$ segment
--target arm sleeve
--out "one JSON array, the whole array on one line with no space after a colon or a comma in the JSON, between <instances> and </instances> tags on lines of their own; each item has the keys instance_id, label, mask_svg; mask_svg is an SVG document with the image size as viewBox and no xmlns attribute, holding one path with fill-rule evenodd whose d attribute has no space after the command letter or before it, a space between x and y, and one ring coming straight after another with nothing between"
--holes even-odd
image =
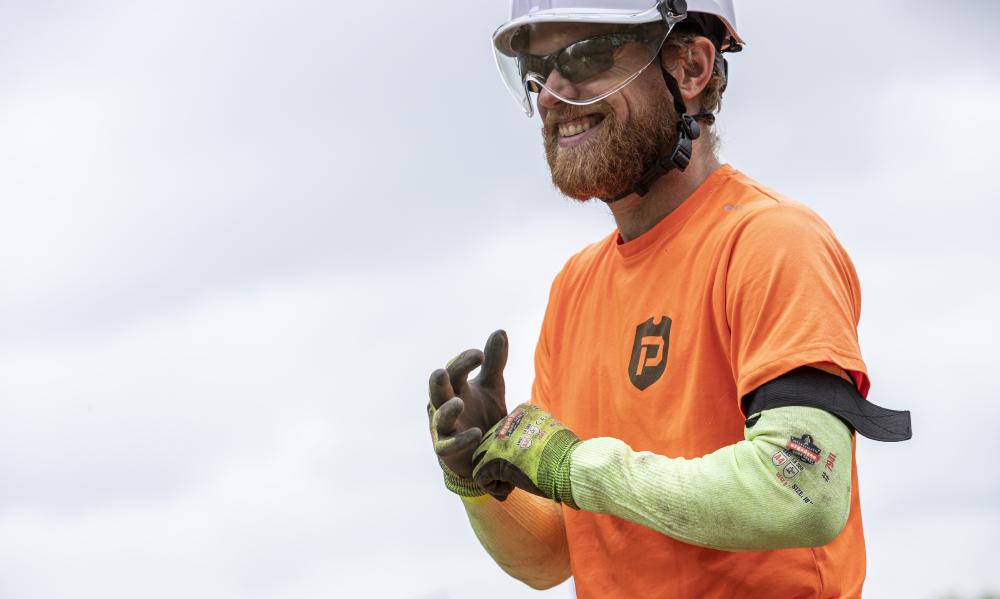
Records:
<instances>
[{"instance_id":1,"label":"arm sleeve","mask_svg":"<svg viewBox=\"0 0 1000 599\"><path fill-rule=\"evenodd\" d=\"M824 364L841 368L849 373L862 396L866 396L869 384L857 337L861 303L860 285L852 262L826 223L804 206L783 201L751 214L737 228L726 273L726 316L731 332L731 361L739 398L768 382L796 368L812 364Z\"/></svg>"},{"instance_id":2,"label":"arm sleeve","mask_svg":"<svg viewBox=\"0 0 1000 599\"><path fill-rule=\"evenodd\" d=\"M573 498L582 510L618 516L690 544L730 551L749 551L826 545L844 528L850 508L852 437L846 426L836 417L822 410L797 406L766 410L749 420L744 440L696 459L670 458L648 452L636 452L619 439L597 438L584 441L572 454L570 470Z\"/></svg>"},{"instance_id":3,"label":"arm sleeve","mask_svg":"<svg viewBox=\"0 0 1000 599\"><path fill-rule=\"evenodd\" d=\"M462 501L473 529L482 546L505 572L535 589L548 589L563 582L570 577L569 553L563 521L562 508L555 502L515 489L506 501L500 502L487 495L473 498L463 497Z\"/></svg>"}]
</instances>

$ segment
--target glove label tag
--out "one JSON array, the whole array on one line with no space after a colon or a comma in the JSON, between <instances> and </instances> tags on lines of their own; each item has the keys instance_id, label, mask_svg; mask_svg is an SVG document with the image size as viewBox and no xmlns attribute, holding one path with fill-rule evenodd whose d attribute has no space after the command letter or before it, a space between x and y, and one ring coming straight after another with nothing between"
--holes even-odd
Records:
<instances>
[{"instance_id":1,"label":"glove label tag","mask_svg":"<svg viewBox=\"0 0 1000 599\"><path fill-rule=\"evenodd\" d=\"M521 422L525 416L525 412L519 408L519 409L509 416L499 430L496 435L498 439L505 439Z\"/></svg>"},{"instance_id":2,"label":"glove label tag","mask_svg":"<svg viewBox=\"0 0 1000 599\"><path fill-rule=\"evenodd\" d=\"M820 457L822 450L814 444L812 436L804 433L801 437L791 437L786 446L786 448L799 458L809 464L816 464Z\"/></svg>"}]
</instances>

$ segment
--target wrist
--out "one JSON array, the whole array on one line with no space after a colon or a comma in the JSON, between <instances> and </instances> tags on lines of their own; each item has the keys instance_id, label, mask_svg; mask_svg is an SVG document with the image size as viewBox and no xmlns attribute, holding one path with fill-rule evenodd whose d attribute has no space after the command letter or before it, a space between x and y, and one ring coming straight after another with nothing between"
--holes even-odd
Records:
<instances>
[{"instance_id":1,"label":"wrist","mask_svg":"<svg viewBox=\"0 0 1000 599\"><path fill-rule=\"evenodd\" d=\"M553 434L540 457L538 469L538 486L547 496L574 509L579 509L573 497L570 478L571 468L571 456L581 441L570 429L562 429Z\"/></svg>"},{"instance_id":2,"label":"wrist","mask_svg":"<svg viewBox=\"0 0 1000 599\"><path fill-rule=\"evenodd\" d=\"M487 494L484 490L476 484L474 480L470 478L465 478L455 474L439 457L439 463L443 471L445 487L454 493L462 497L477 497Z\"/></svg>"}]
</instances>

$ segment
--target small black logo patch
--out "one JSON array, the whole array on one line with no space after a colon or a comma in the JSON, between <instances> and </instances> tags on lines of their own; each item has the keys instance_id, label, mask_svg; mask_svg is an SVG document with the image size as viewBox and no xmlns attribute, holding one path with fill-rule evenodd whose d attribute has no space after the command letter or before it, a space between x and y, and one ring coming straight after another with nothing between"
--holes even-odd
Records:
<instances>
[{"instance_id":1,"label":"small black logo patch","mask_svg":"<svg viewBox=\"0 0 1000 599\"><path fill-rule=\"evenodd\" d=\"M804 434L800 437L791 437L785 447L798 457L809 464L816 464L822 452L820 448L816 446L810 434Z\"/></svg>"},{"instance_id":2,"label":"small black logo patch","mask_svg":"<svg viewBox=\"0 0 1000 599\"><path fill-rule=\"evenodd\" d=\"M640 390L644 390L660 379L666 367L669 344L669 337L672 320L668 317L664 316L655 324L653 316L638 326L636 330L629 367L629 377L634 386Z\"/></svg>"}]
</instances>

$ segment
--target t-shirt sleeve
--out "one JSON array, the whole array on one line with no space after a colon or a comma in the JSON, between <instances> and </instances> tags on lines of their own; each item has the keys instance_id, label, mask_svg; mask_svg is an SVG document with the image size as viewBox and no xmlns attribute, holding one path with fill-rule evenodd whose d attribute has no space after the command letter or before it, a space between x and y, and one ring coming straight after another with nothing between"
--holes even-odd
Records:
<instances>
[{"instance_id":1,"label":"t-shirt sleeve","mask_svg":"<svg viewBox=\"0 0 1000 599\"><path fill-rule=\"evenodd\" d=\"M534 377L531 395L531 403L546 411L551 413L554 408L552 395L554 368L553 358L555 349L554 330L556 326L557 295L559 291L562 272L555 279L550 290L550 294L535 353L534 362Z\"/></svg>"},{"instance_id":2,"label":"t-shirt sleeve","mask_svg":"<svg viewBox=\"0 0 1000 599\"><path fill-rule=\"evenodd\" d=\"M825 222L803 205L779 203L749 213L734 233L726 279L726 313L731 334L731 361L739 399L762 385L798 367L820 363L834 364L849 372L863 395L867 394L869 384L858 341L857 328L860 317L860 287L855 270L846 252Z\"/></svg>"}]
</instances>

